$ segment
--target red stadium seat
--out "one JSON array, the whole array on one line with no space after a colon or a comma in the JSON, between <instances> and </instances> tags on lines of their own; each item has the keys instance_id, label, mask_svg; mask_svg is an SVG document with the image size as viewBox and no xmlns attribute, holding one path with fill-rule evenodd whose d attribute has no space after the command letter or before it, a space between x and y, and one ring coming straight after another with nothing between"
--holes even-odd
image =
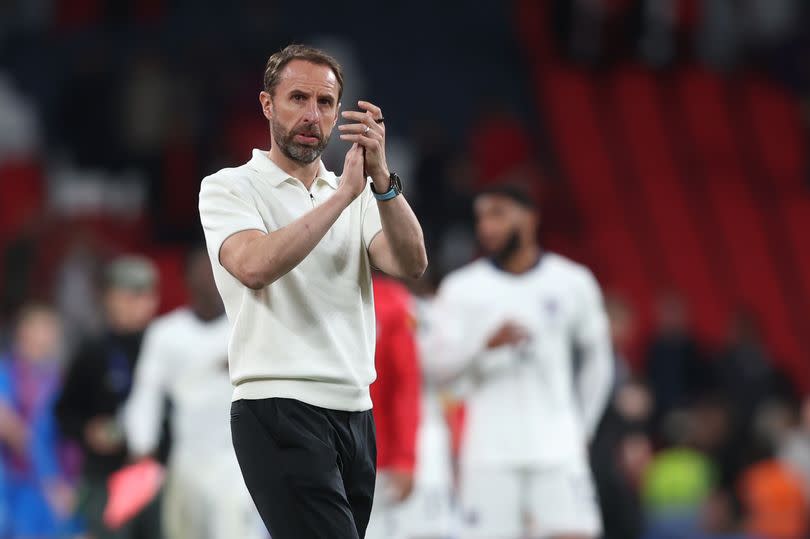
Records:
<instances>
[{"instance_id":1,"label":"red stadium seat","mask_svg":"<svg viewBox=\"0 0 810 539\"><path fill-rule=\"evenodd\" d=\"M700 13L701 9L700 0L676 0L677 11L676 13L677 27L682 30L691 30L696 28L700 21Z\"/></svg>"},{"instance_id":2,"label":"red stadium seat","mask_svg":"<svg viewBox=\"0 0 810 539\"><path fill-rule=\"evenodd\" d=\"M808 169L808 159L801 119L802 113L797 99L788 94L787 90L760 77L748 76L742 86L744 99L754 139L767 175L777 193L784 196L806 191L807 187L804 182Z\"/></svg>"},{"instance_id":3,"label":"red stadium seat","mask_svg":"<svg viewBox=\"0 0 810 539\"><path fill-rule=\"evenodd\" d=\"M783 217L786 232L785 236L789 250L793 256L795 261L801 289L795 292L803 299L803 309L805 313L810 313L810 249L808 245L808 232L810 232L810 194L803 197L797 197L786 199L781 203L780 212ZM801 321L804 325L803 331L806 336L810 336L810 316L805 316Z\"/></svg>"},{"instance_id":4,"label":"red stadium seat","mask_svg":"<svg viewBox=\"0 0 810 539\"><path fill-rule=\"evenodd\" d=\"M790 315L770 241L766 234L765 216L750 187L732 126L724 83L720 77L698 69L687 69L680 75L679 90L685 122L692 145L692 150L700 172L703 191L694 196L706 196L712 211L711 219L721 242L717 247L723 259L733 300L740 304L752 307L762 317L764 335L779 362L796 376L805 389L810 389L810 373L803 364L805 353L798 337L799 331Z\"/></svg>"},{"instance_id":5,"label":"red stadium seat","mask_svg":"<svg viewBox=\"0 0 810 539\"><path fill-rule=\"evenodd\" d=\"M21 159L0 163L0 219L0 246L6 240L16 235L23 226L32 219L37 217L44 208L45 189L40 165L33 160Z\"/></svg>"},{"instance_id":6,"label":"red stadium seat","mask_svg":"<svg viewBox=\"0 0 810 539\"><path fill-rule=\"evenodd\" d=\"M470 137L470 143L471 155L478 172L479 180L478 188L496 182L513 171L515 167L527 163L531 155L530 136L516 118L507 113L499 111L493 111L486 115L473 127Z\"/></svg>"},{"instance_id":7,"label":"red stadium seat","mask_svg":"<svg viewBox=\"0 0 810 539\"><path fill-rule=\"evenodd\" d=\"M685 295L691 304L696 331L711 342L719 342L725 335L728 312L727 299L719 282L723 277L714 271L706 251L708 247L701 236L684 184L664 122L656 82L651 71L638 68L627 68L616 72L612 79L612 94L620 120L614 127L615 133L623 138L621 147L627 151L627 157L643 202L641 210L658 247L652 255L662 258L664 274L659 278Z\"/></svg>"},{"instance_id":8,"label":"red stadium seat","mask_svg":"<svg viewBox=\"0 0 810 539\"><path fill-rule=\"evenodd\" d=\"M647 269L644 256L629 222L626 209L606 143L606 134L600 130L594 95L595 89L593 79L583 71L561 67L553 67L539 73L539 84L542 91L541 99L563 171L571 185L571 191L583 220L583 235L594 262L592 266L597 276L605 287L623 293L640 309L639 317L641 328L649 327L652 292L650 273Z\"/></svg>"},{"instance_id":9,"label":"red stadium seat","mask_svg":"<svg viewBox=\"0 0 810 539\"><path fill-rule=\"evenodd\" d=\"M762 77L745 76L733 92L722 77L691 66L676 74L655 75L640 68L624 68L597 75L561 65L549 43L548 3L518 0L516 24L536 75L539 106L575 208L567 213L582 232L576 235L552 229L544 238L545 244L556 249L579 250L581 259L592 267L607 288L623 292L635 305L641 305L642 332L648 330L654 286L678 288L691 302L696 331L715 345L725 337L731 307L752 308L761 316L765 340L777 358L805 389L810 389L810 370L801 362L810 343L810 325L795 314L810 310L810 261L803 245L810 222L810 196L803 180L809 168L797 100ZM677 0L678 31L691 30L700 22L700 4L695 0ZM793 293L797 279L802 290Z\"/></svg>"}]
</instances>

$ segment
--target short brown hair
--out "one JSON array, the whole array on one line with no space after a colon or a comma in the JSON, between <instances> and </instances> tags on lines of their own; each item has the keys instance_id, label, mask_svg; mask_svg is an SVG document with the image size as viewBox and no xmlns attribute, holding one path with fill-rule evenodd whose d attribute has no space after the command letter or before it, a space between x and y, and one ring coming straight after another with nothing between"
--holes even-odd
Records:
<instances>
[{"instance_id":1,"label":"short brown hair","mask_svg":"<svg viewBox=\"0 0 810 539\"><path fill-rule=\"evenodd\" d=\"M341 65L334 58L323 51L312 47L300 44L291 44L269 57L264 71L263 84L264 90L272 96L280 80L281 73L286 65L293 60L303 60L314 64L328 66L334 72L338 85L338 101L340 101L343 91L343 74Z\"/></svg>"}]
</instances>

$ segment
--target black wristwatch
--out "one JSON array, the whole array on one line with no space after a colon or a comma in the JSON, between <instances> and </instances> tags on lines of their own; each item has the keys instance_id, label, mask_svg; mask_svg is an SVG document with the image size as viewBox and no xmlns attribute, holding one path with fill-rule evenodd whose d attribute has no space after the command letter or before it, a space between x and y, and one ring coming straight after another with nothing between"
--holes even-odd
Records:
<instances>
[{"instance_id":1,"label":"black wristwatch","mask_svg":"<svg viewBox=\"0 0 810 539\"><path fill-rule=\"evenodd\" d=\"M374 197L379 201L386 201L394 198L402 193L402 187L401 180L395 172L391 172L389 178L390 179L389 190L384 193L378 193L375 188L373 181L370 185Z\"/></svg>"}]
</instances>

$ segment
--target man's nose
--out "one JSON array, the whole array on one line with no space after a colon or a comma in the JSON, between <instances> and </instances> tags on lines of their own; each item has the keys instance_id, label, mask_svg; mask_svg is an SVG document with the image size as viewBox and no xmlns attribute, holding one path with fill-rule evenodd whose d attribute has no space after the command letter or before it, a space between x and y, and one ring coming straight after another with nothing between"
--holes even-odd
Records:
<instances>
[{"instance_id":1,"label":"man's nose","mask_svg":"<svg viewBox=\"0 0 810 539\"><path fill-rule=\"evenodd\" d=\"M317 105L317 103L313 101L307 105L306 109L304 113L303 121L309 123L317 123L319 119L320 115Z\"/></svg>"}]
</instances>

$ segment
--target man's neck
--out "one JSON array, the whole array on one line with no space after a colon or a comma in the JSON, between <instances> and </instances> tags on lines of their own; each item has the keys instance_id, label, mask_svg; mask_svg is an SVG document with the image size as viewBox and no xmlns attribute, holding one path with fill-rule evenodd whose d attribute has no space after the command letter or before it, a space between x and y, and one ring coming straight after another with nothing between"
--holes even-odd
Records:
<instances>
[{"instance_id":1,"label":"man's neck","mask_svg":"<svg viewBox=\"0 0 810 539\"><path fill-rule=\"evenodd\" d=\"M204 323L207 323L220 318L224 311L219 305L215 306L205 303L199 302L199 303L191 301L190 307L193 314L196 318Z\"/></svg>"},{"instance_id":2,"label":"man's neck","mask_svg":"<svg viewBox=\"0 0 810 539\"><path fill-rule=\"evenodd\" d=\"M517 250L512 256L502 262L501 267L505 272L518 275L526 272L533 268L537 263L541 254L541 248L535 244L530 244Z\"/></svg>"},{"instance_id":3,"label":"man's neck","mask_svg":"<svg viewBox=\"0 0 810 539\"><path fill-rule=\"evenodd\" d=\"M307 190L310 190L319 170L320 162L320 158L308 164L303 164L293 160L288 157L279 149L277 145L273 145L271 149L267 154L270 159L280 168L286 173L302 182Z\"/></svg>"}]
</instances>

